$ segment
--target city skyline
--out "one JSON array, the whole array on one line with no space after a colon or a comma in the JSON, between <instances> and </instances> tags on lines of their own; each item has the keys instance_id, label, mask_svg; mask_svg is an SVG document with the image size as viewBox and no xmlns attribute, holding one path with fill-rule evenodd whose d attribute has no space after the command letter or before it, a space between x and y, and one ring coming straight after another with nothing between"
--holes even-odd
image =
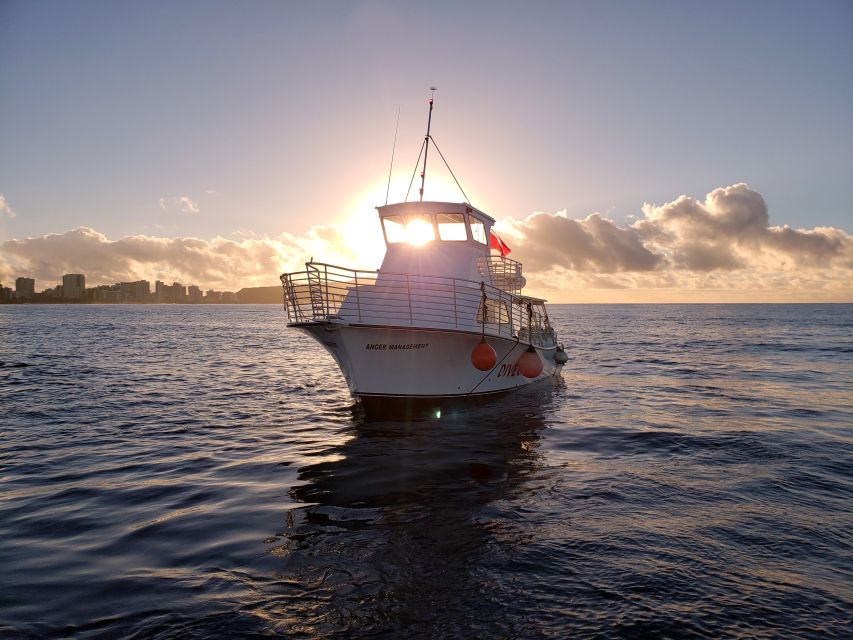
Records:
<instances>
[{"instance_id":1,"label":"city skyline","mask_svg":"<svg viewBox=\"0 0 853 640\"><path fill-rule=\"evenodd\" d=\"M143 280L85 287L85 274L63 274L61 283L37 291L36 279L20 276L14 279L14 289L0 281L0 303L77 302L138 303L217 303L259 302L280 303L281 294L278 287L244 288L239 291L218 291L211 289L204 291L196 285L184 285L178 282L168 284L159 280L155 281L153 292L149 281Z\"/></svg>"},{"instance_id":2,"label":"city skyline","mask_svg":"<svg viewBox=\"0 0 853 640\"><path fill-rule=\"evenodd\" d=\"M853 243L850 204L853 194L853 7L847 2L728 2L687 7L677 2L538 3L535 7L440 3L428 9L413 3L359 2L338 6L255 2L249 12L234 2L119 4L96 1L79 4L9 2L0 7L0 88L5 98L0 133L0 279L26 273L43 280L82 270L98 283L137 279L192 280L207 288L276 285L278 275L310 259L378 268L383 249L374 207L384 203L396 118L400 117L390 200L403 199L425 125L429 85L438 85L432 132L473 204L492 215L526 269L530 293L557 301L853 301ZM440 161L430 161L426 199L464 199ZM414 33L425 38L423 50L409 45Z\"/></svg>"}]
</instances>

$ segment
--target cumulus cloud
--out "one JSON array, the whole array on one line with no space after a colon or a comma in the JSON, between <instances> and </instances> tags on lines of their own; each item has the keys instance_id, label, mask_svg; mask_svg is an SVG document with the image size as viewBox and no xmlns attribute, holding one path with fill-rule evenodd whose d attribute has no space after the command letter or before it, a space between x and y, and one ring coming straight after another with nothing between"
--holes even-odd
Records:
<instances>
[{"instance_id":1,"label":"cumulus cloud","mask_svg":"<svg viewBox=\"0 0 853 640\"><path fill-rule=\"evenodd\" d=\"M742 183L712 190L703 201L685 195L663 205L644 204L641 217L623 228L595 213L581 220L571 220L562 212L555 214L535 213L520 220L510 219L501 221L499 228L515 240L516 255L532 273L532 284L548 290L621 288L628 289L737 290L853 298L853 238L843 230L827 227L808 229L771 226L767 204L759 193Z\"/></svg>"},{"instance_id":2,"label":"cumulus cloud","mask_svg":"<svg viewBox=\"0 0 853 640\"><path fill-rule=\"evenodd\" d=\"M6 217L7 218L15 218L16 214L15 213L8 203L8 202L4 195L0 192L0 218Z\"/></svg>"},{"instance_id":3,"label":"cumulus cloud","mask_svg":"<svg viewBox=\"0 0 853 640\"><path fill-rule=\"evenodd\" d=\"M235 289L245 286L268 286L278 284L278 275L284 271L299 269L311 256L339 264L359 264L358 247L351 247L342 230L330 227L314 227L300 237L286 233L272 237L266 236L254 237L244 234L235 239L219 237L208 240L190 237L168 238L144 235L133 235L114 240L91 228L81 227L62 233L0 242L0 280L9 280L18 275L33 277L46 284L59 280L64 273L84 273L91 284L108 284L139 279L173 281L221 289Z\"/></svg>"},{"instance_id":4,"label":"cumulus cloud","mask_svg":"<svg viewBox=\"0 0 853 640\"><path fill-rule=\"evenodd\" d=\"M767 205L760 194L743 183L711 191L703 203L685 196L659 207L647 203L643 208L644 217L632 226L653 250L666 256L675 268L704 272L716 270L753 269L789 270L802 268L839 266L850 268L853 257L853 244L849 235L840 230L829 228L806 230L770 226Z\"/></svg>"},{"instance_id":5,"label":"cumulus cloud","mask_svg":"<svg viewBox=\"0 0 853 640\"><path fill-rule=\"evenodd\" d=\"M683 195L664 205L644 204L641 217L622 227L595 212L582 219L571 219L563 212L554 214L538 212L520 219L506 218L497 228L513 248L512 257L524 263L529 293L562 302L605 300L641 301L680 300L718 301L853 300L853 238L843 230L829 227L806 229L772 226L764 197L743 183L713 190L702 200ZM374 268L381 253L381 229L360 222L349 229L326 226L313 227L301 235L255 236L245 231L230 239L169 238L135 235L113 240L90 228L0 243L0 275L4 280L19 274L45 281L57 281L63 273L82 272L94 284L140 279L176 281L221 289L276 284L279 273L300 268L309 257L334 264Z\"/></svg>"},{"instance_id":6,"label":"cumulus cloud","mask_svg":"<svg viewBox=\"0 0 853 640\"><path fill-rule=\"evenodd\" d=\"M177 196L160 198L159 203L160 208L165 211L179 211L185 213L198 213L200 210L199 205L188 196Z\"/></svg>"},{"instance_id":7,"label":"cumulus cloud","mask_svg":"<svg viewBox=\"0 0 853 640\"><path fill-rule=\"evenodd\" d=\"M576 271L592 271L600 273L611 273L621 271L647 271L657 269L663 259L645 247L640 236L632 229L624 229L594 213L581 220L569 219L563 211L555 215L536 213L520 221L509 219L503 222L511 235L520 241L519 254L525 254L525 264L532 271L560 267Z\"/></svg>"}]
</instances>

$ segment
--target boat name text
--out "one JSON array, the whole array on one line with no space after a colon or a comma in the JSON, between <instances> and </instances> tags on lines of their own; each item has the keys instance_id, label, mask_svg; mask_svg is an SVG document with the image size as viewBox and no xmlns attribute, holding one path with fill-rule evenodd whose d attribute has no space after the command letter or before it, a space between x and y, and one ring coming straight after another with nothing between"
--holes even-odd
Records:
<instances>
[{"instance_id":1,"label":"boat name text","mask_svg":"<svg viewBox=\"0 0 853 640\"><path fill-rule=\"evenodd\" d=\"M510 377L519 375L518 364L502 364L496 377Z\"/></svg>"},{"instance_id":2,"label":"boat name text","mask_svg":"<svg viewBox=\"0 0 853 640\"><path fill-rule=\"evenodd\" d=\"M383 351L388 350L404 350L423 349L427 348L429 343L408 343L400 344L390 343L392 344L384 343L367 343L365 349L368 350L379 350Z\"/></svg>"}]
</instances>

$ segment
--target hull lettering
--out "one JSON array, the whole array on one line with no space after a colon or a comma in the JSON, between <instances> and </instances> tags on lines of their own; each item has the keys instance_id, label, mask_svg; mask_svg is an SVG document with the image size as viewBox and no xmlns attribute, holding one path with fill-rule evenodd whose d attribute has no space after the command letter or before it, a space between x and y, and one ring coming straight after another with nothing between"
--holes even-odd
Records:
<instances>
[{"instance_id":1,"label":"hull lettering","mask_svg":"<svg viewBox=\"0 0 853 640\"><path fill-rule=\"evenodd\" d=\"M367 343L365 349L366 350L386 351L407 350L418 350L427 348L430 343L406 343L402 344L392 343Z\"/></svg>"},{"instance_id":2,"label":"hull lettering","mask_svg":"<svg viewBox=\"0 0 853 640\"><path fill-rule=\"evenodd\" d=\"M517 364L502 364L496 377L509 377L518 376L519 372Z\"/></svg>"}]
</instances>

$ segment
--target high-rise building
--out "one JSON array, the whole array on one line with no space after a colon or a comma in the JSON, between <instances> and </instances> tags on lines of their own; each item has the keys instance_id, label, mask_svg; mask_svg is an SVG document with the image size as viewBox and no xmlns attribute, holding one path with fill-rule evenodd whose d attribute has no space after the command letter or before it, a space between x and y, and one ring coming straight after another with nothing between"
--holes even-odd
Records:
<instances>
[{"instance_id":1,"label":"high-rise building","mask_svg":"<svg viewBox=\"0 0 853 640\"><path fill-rule=\"evenodd\" d=\"M157 280L155 283L155 296L156 302L161 303L171 302L171 287L167 286L163 281Z\"/></svg>"},{"instance_id":2,"label":"high-rise building","mask_svg":"<svg viewBox=\"0 0 853 640\"><path fill-rule=\"evenodd\" d=\"M85 290L85 276L82 274L67 274L62 276L63 297L69 299L77 299L82 298Z\"/></svg>"},{"instance_id":3,"label":"high-rise building","mask_svg":"<svg viewBox=\"0 0 853 640\"><path fill-rule=\"evenodd\" d=\"M87 290L87 297L92 300L98 302L107 302L111 303L120 301L120 293L118 285L101 285Z\"/></svg>"},{"instance_id":4,"label":"high-rise building","mask_svg":"<svg viewBox=\"0 0 853 640\"><path fill-rule=\"evenodd\" d=\"M145 280L141 280L136 282L136 290L137 300L140 302L149 302L151 295L151 290L149 281Z\"/></svg>"},{"instance_id":5,"label":"high-rise building","mask_svg":"<svg viewBox=\"0 0 853 640\"><path fill-rule=\"evenodd\" d=\"M128 302L148 302L150 294L150 283L145 280L131 282L123 282L118 284L121 300Z\"/></svg>"},{"instance_id":6,"label":"high-rise building","mask_svg":"<svg viewBox=\"0 0 853 640\"><path fill-rule=\"evenodd\" d=\"M181 303L185 302L186 292L186 288L179 283L175 282L171 287L172 293L172 302Z\"/></svg>"},{"instance_id":7,"label":"high-rise building","mask_svg":"<svg viewBox=\"0 0 853 640\"><path fill-rule=\"evenodd\" d=\"M31 278L17 277L15 283L15 297L19 299L33 299L35 295L35 280Z\"/></svg>"},{"instance_id":8,"label":"high-rise building","mask_svg":"<svg viewBox=\"0 0 853 640\"><path fill-rule=\"evenodd\" d=\"M60 284L55 287L49 288L44 289L39 295L42 299L64 299L63 287L64 286Z\"/></svg>"},{"instance_id":9,"label":"high-rise building","mask_svg":"<svg viewBox=\"0 0 853 640\"><path fill-rule=\"evenodd\" d=\"M188 302L193 303L201 303L203 300L203 294L201 289L197 286L193 285L189 285L187 288L187 292Z\"/></svg>"}]
</instances>

